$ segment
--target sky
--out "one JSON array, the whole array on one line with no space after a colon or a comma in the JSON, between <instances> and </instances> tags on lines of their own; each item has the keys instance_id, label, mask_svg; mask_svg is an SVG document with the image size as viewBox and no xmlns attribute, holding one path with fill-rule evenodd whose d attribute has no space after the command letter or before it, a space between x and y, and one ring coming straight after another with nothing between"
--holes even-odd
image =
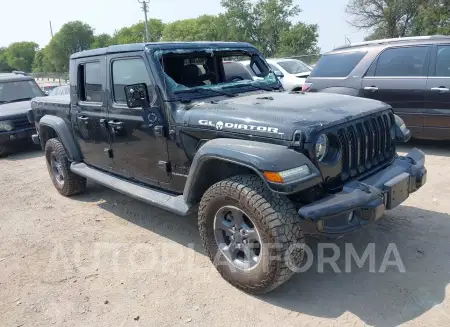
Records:
<instances>
[{"instance_id":1,"label":"sky","mask_svg":"<svg viewBox=\"0 0 450 327\"><path fill-rule=\"evenodd\" d=\"M33 41L44 47L49 41L51 37L49 25L50 20L55 34L65 22L73 20L81 20L94 28L95 34L106 33L112 34L116 29L134 24L143 18L143 13L137 0L15 0L0 0L0 46L8 46L11 42L22 41ZM347 23L348 17L344 9L349 0L293 0L303 10L294 21L319 24L319 45L323 52L345 43L345 38L348 37L352 43L362 41L367 32L356 30ZM196 17L203 14L217 14L223 11L219 0L150 0L149 18L158 18L165 22Z\"/></svg>"}]
</instances>

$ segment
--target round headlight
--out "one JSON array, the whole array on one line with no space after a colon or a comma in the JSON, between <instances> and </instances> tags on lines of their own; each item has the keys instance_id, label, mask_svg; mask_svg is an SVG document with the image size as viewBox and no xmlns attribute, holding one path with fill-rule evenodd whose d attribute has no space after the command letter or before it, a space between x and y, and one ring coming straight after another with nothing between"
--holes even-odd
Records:
<instances>
[{"instance_id":1,"label":"round headlight","mask_svg":"<svg viewBox=\"0 0 450 327\"><path fill-rule=\"evenodd\" d=\"M10 121L0 121L0 131L12 131L14 127L12 122Z\"/></svg>"},{"instance_id":2,"label":"round headlight","mask_svg":"<svg viewBox=\"0 0 450 327\"><path fill-rule=\"evenodd\" d=\"M326 156L328 152L329 144L328 138L325 134L321 134L318 138L316 143L315 146L316 156L318 161L321 162Z\"/></svg>"}]
</instances>

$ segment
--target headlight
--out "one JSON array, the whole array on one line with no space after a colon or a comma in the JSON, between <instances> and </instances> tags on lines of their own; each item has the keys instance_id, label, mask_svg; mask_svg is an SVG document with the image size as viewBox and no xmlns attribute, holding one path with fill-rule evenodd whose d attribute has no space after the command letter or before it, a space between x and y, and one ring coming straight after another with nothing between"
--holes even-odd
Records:
<instances>
[{"instance_id":1,"label":"headlight","mask_svg":"<svg viewBox=\"0 0 450 327\"><path fill-rule=\"evenodd\" d=\"M318 161L321 162L326 156L328 152L329 144L328 138L325 134L321 134L318 138L316 143L315 146L316 156Z\"/></svg>"},{"instance_id":2,"label":"headlight","mask_svg":"<svg viewBox=\"0 0 450 327\"><path fill-rule=\"evenodd\" d=\"M12 131L14 128L14 126L12 122L10 121L0 121L0 131Z\"/></svg>"}]
</instances>

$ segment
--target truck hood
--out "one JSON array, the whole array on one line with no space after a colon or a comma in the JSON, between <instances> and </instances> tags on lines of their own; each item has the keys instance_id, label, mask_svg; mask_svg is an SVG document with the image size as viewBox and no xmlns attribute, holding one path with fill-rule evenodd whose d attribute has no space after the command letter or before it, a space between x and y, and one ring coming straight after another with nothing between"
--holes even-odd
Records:
<instances>
[{"instance_id":1,"label":"truck hood","mask_svg":"<svg viewBox=\"0 0 450 327\"><path fill-rule=\"evenodd\" d=\"M20 101L22 102L17 102L2 104L0 104L0 119L5 118L9 116L14 116L24 114L26 114L29 109L31 109L31 101Z\"/></svg>"},{"instance_id":2,"label":"truck hood","mask_svg":"<svg viewBox=\"0 0 450 327\"><path fill-rule=\"evenodd\" d=\"M389 109L388 105L378 101L368 99L328 93L307 93L303 94L272 92L232 98L218 102L199 102L192 105L185 117L185 127L187 122L189 127L267 137L273 137L287 140L291 140L295 131L300 130L310 133L351 120L377 112Z\"/></svg>"}]
</instances>

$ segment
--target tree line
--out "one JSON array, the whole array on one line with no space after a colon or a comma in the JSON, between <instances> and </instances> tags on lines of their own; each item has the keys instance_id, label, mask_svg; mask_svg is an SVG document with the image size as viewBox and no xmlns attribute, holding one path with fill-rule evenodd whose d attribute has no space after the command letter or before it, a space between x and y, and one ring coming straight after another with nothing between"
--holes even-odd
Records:
<instances>
[{"instance_id":1,"label":"tree line","mask_svg":"<svg viewBox=\"0 0 450 327\"><path fill-rule=\"evenodd\" d=\"M291 0L222 0L221 4L225 10L223 14L215 15L203 15L196 18L164 23L158 19L149 19L150 41L198 41L205 40L240 41L249 42L257 46L266 57L318 54L320 50L317 45L319 28L316 24L295 23L291 22L302 10ZM38 72L68 72L69 56L74 52L117 44L143 42L145 35L144 21L116 30L112 35L106 34L95 35L92 27L80 21L73 21L65 24L54 36L48 45L41 49L35 42L16 42L5 48L0 48L0 71L13 69ZM349 0L346 11L351 17L349 23L353 26L368 32L367 40L383 38L439 34L450 35L450 0Z\"/></svg>"},{"instance_id":2,"label":"tree line","mask_svg":"<svg viewBox=\"0 0 450 327\"><path fill-rule=\"evenodd\" d=\"M450 35L450 0L350 0L346 10L351 16L350 24L355 27L363 30L367 30L371 33L366 37L366 40L412 36L441 34L446 35Z\"/></svg>"},{"instance_id":3,"label":"tree line","mask_svg":"<svg viewBox=\"0 0 450 327\"><path fill-rule=\"evenodd\" d=\"M314 24L292 23L292 19L296 17L302 10L292 0L260 0L256 1L244 0L222 0L221 3L225 10L224 14L214 15L203 15L196 18L180 20L169 23L164 23L158 19L150 19L148 22L150 34L150 42L165 41L238 41L249 42L258 47L265 56L269 57L277 55L284 56L299 54L315 54L321 52L317 45L318 35L318 26ZM79 21L73 21L65 24L53 37L47 46L41 49L35 42L17 42L10 45L6 48L0 48L0 71L10 69L38 72L68 72L69 55L75 52L117 44L137 43L145 41L145 27L143 21L133 25L116 30L112 35L106 34L94 34L94 29L86 23Z\"/></svg>"}]
</instances>

